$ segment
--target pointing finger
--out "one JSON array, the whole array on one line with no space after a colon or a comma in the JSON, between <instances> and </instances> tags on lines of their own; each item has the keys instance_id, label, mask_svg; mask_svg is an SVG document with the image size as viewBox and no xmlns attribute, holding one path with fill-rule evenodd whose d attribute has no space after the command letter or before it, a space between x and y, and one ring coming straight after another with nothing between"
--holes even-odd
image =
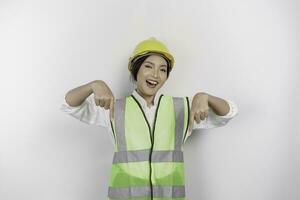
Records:
<instances>
[{"instance_id":1,"label":"pointing finger","mask_svg":"<svg viewBox=\"0 0 300 200\"><path fill-rule=\"evenodd\" d=\"M194 121L194 113L195 112L191 111L189 119L188 131L190 132L192 130Z\"/></svg>"},{"instance_id":2,"label":"pointing finger","mask_svg":"<svg viewBox=\"0 0 300 200\"><path fill-rule=\"evenodd\" d=\"M110 102L110 119L112 120L114 117L114 98L112 98Z\"/></svg>"}]
</instances>

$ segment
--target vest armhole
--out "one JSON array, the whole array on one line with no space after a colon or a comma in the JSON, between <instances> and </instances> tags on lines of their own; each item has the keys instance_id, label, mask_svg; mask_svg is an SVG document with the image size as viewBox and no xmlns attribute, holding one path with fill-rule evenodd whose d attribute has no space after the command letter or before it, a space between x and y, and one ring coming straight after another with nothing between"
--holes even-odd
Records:
<instances>
[{"instance_id":1,"label":"vest armhole","mask_svg":"<svg viewBox=\"0 0 300 200\"><path fill-rule=\"evenodd\" d=\"M186 123L186 127L184 132L184 136L183 139L182 144L184 144L187 136L188 125L190 120L190 106L188 97L184 97L186 100L186 106L184 105L184 113L186 113L186 109L185 108L187 108L187 117L185 117Z\"/></svg>"}]
</instances>

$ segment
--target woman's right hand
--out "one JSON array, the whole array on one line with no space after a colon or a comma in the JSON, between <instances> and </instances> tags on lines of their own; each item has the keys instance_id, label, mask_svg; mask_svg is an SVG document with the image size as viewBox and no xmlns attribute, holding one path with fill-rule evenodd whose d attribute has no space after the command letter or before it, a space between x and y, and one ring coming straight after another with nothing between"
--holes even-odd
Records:
<instances>
[{"instance_id":1,"label":"woman's right hand","mask_svg":"<svg viewBox=\"0 0 300 200\"><path fill-rule=\"evenodd\" d=\"M105 110L109 109L110 111L109 115L111 120L114 118L114 106L115 100L114 96L112 92L108 86L104 81L100 80L96 80L91 83L91 87L94 94L94 97L95 103L97 106L104 107Z\"/></svg>"}]
</instances>

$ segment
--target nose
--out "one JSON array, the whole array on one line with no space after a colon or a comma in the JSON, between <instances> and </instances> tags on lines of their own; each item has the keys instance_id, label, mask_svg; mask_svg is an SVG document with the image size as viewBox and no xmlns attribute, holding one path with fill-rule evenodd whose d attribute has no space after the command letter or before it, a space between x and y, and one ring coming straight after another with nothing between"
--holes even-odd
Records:
<instances>
[{"instance_id":1,"label":"nose","mask_svg":"<svg viewBox=\"0 0 300 200\"><path fill-rule=\"evenodd\" d=\"M159 73L158 71L160 71L158 69L154 69L154 74L153 74L155 78L157 78Z\"/></svg>"}]
</instances>

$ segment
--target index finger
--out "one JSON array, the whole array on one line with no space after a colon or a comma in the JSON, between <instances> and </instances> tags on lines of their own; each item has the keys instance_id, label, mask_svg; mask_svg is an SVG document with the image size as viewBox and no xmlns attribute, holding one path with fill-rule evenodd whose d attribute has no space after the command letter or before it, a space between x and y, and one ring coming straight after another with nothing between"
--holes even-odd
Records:
<instances>
[{"instance_id":1,"label":"index finger","mask_svg":"<svg viewBox=\"0 0 300 200\"><path fill-rule=\"evenodd\" d=\"M192 129L194 121L194 113L192 110L189 117L189 122L188 129L189 133Z\"/></svg>"},{"instance_id":2,"label":"index finger","mask_svg":"<svg viewBox=\"0 0 300 200\"><path fill-rule=\"evenodd\" d=\"M110 111L110 119L111 121L114 117L114 98L112 98L110 102L110 109L109 107Z\"/></svg>"}]
</instances>

